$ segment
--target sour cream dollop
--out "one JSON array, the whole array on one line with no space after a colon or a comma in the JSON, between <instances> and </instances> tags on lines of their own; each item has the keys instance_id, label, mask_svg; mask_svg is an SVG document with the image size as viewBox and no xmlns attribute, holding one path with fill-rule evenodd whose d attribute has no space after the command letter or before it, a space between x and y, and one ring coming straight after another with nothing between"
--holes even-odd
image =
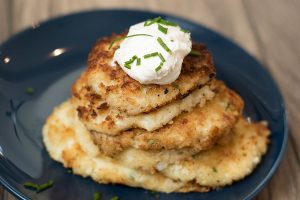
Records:
<instances>
[{"instance_id":1,"label":"sour cream dollop","mask_svg":"<svg viewBox=\"0 0 300 200\"><path fill-rule=\"evenodd\" d=\"M173 26L157 23L156 22L150 25L146 26L144 21L130 27L129 31L127 36L132 36L124 39L121 43L119 49L116 50L113 58L112 65L115 66L117 62L128 75L142 84L157 84L162 85L174 82L178 77L180 73L184 57L190 53L192 45L190 33L185 31L179 26ZM152 56L148 55L152 53Z\"/></svg>"}]
</instances>

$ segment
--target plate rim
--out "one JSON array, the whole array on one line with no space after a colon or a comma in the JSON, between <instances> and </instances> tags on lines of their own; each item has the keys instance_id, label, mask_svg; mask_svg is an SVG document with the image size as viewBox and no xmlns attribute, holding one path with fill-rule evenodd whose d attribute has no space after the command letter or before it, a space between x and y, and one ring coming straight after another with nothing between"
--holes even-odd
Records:
<instances>
[{"instance_id":1,"label":"plate rim","mask_svg":"<svg viewBox=\"0 0 300 200\"><path fill-rule=\"evenodd\" d=\"M281 100L281 106L283 110L282 117L283 115L283 124L284 128L283 133L282 147L273 165L270 169L268 174L266 174L261 182L251 191L244 197L244 200L249 200L254 198L258 193L262 191L271 180L282 163L283 157L286 151L289 135L288 128L288 118L286 104L283 96L279 88L277 83L268 69L263 66L260 61L256 59L253 55L249 53L237 43L222 33L218 32L214 29L207 27L207 26L181 16L176 15L168 13L152 11L143 9L121 8L113 8L109 9L101 8L91 9L62 14L45 20L38 22L38 27L47 25L48 23L52 23L58 20L62 20L65 18L72 17L78 15L95 13L100 12L131 12L147 14L163 15L183 21L194 26L200 26L208 31L220 36L225 40L233 45L248 56L257 63L260 67L270 78L270 80L278 93ZM27 197L24 194L19 190L15 188L6 181L0 173L0 184L8 191L18 199L25 200L31 200ZM35 28L31 27L27 27L20 30L4 40L0 45L0 51L2 46L20 36L23 34L34 30ZM1 50L0 53L1 56Z\"/></svg>"}]
</instances>

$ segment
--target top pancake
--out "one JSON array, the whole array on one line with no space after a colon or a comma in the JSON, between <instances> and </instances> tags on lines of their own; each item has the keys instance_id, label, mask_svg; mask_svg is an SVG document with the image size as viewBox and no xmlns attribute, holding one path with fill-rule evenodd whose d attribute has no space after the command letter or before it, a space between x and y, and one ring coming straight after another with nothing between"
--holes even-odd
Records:
<instances>
[{"instance_id":1,"label":"top pancake","mask_svg":"<svg viewBox=\"0 0 300 200\"><path fill-rule=\"evenodd\" d=\"M119 66L113 67L111 65L112 59L115 51L119 45L118 41L110 50L109 46L113 39L123 36L124 35L114 35L110 37L106 37L99 40L95 45L89 55L88 62L88 68L74 84L72 90L74 96L79 99L88 99L91 105L101 108L103 106L118 110L126 113L130 115L135 115L144 112L148 112L156 108L166 104L172 101L183 97L195 89L204 85L215 77L215 70L211 54L204 45L195 43L192 48L200 53L200 56L186 56L183 62L181 73L177 80L171 84L163 85L152 84L146 85L141 84L127 75Z\"/></svg>"}]
</instances>

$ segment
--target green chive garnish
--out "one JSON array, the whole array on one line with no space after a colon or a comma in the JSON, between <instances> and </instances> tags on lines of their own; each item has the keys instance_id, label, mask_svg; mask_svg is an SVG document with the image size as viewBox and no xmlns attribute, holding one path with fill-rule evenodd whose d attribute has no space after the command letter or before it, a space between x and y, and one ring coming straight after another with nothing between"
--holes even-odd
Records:
<instances>
[{"instance_id":1,"label":"green chive garnish","mask_svg":"<svg viewBox=\"0 0 300 200\"><path fill-rule=\"evenodd\" d=\"M119 197L117 196L115 196L110 199L112 200L119 200Z\"/></svg>"},{"instance_id":2,"label":"green chive garnish","mask_svg":"<svg viewBox=\"0 0 300 200\"><path fill-rule=\"evenodd\" d=\"M111 48L117 40L118 41L125 39L126 38L127 38L139 36L145 36L154 37L152 35L146 34L133 34L135 35L131 35L118 38L114 39L110 44L108 49L112 49Z\"/></svg>"},{"instance_id":3,"label":"green chive garnish","mask_svg":"<svg viewBox=\"0 0 300 200\"><path fill-rule=\"evenodd\" d=\"M156 17L158 18L150 19L146 20L144 24L144 26L149 26L155 23L157 23L168 26L180 26L176 23L165 20L160 17Z\"/></svg>"},{"instance_id":4,"label":"green chive garnish","mask_svg":"<svg viewBox=\"0 0 300 200\"><path fill-rule=\"evenodd\" d=\"M32 95L34 93L34 89L32 87L28 87L27 89L26 87L26 93L30 95Z\"/></svg>"},{"instance_id":5,"label":"green chive garnish","mask_svg":"<svg viewBox=\"0 0 300 200\"><path fill-rule=\"evenodd\" d=\"M39 192L40 192L49 188L53 186L54 185L54 181L52 180L50 180L50 181L39 186L38 190L36 191Z\"/></svg>"},{"instance_id":6,"label":"green chive garnish","mask_svg":"<svg viewBox=\"0 0 300 200\"><path fill-rule=\"evenodd\" d=\"M137 62L138 67L141 63L141 58L138 58L137 61Z\"/></svg>"},{"instance_id":7,"label":"green chive garnish","mask_svg":"<svg viewBox=\"0 0 300 200\"><path fill-rule=\"evenodd\" d=\"M213 172L217 173L219 171L214 167L212 168Z\"/></svg>"},{"instance_id":8,"label":"green chive garnish","mask_svg":"<svg viewBox=\"0 0 300 200\"><path fill-rule=\"evenodd\" d=\"M102 194L99 192L94 192L93 196L93 200L101 200L102 198Z\"/></svg>"},{"instance_id":9,"label":"green chive garnish","mask_svg":"<svg viewBox=\"0 0 300 200\"><path fill-rule=\"evenodd\" d=\"M155 23L155 22L159 22L162 18L160 17L156 17L158 18L150 19L146 20L144 24L144 26L149 26Z\"/></svg>"},{"instance_id":10,"label":"green chive garnish","mask_svg":"<svg viewBox=\"0 0 300 200\"><path fill-rule=\"evenodd\" d=\"M157 52L152 52L154 53L147 54L143 56L145 59L157 56L160 54Z\"/></svg>"},{"instance_id":11,"label":"green chive garnish","mask_svg":"<svg viewBox=\"0 0 300 200\"><path fill-rule=\"evenodd\" d=\"M138 59L138 58L135 54L131 59L125 62L124 65L126 68L131 69L131 65L134 61Z\"/></svg>"},{"instance_id":12,"label":"green chive garnish","mask_svg":"<svg viewBox=\"0 0 300 200\"><path fill-rule=\"evenodd\" d=\"M30 182L26 182L22 184L24 185L23 186L28 189L31 189L38 190L38 185L34 183Z\"/></svg>"},{"instance_id":13,"label":"green chive garnish","mask_svg":"<svg viewBox=\"0 0 300 200\"><path fill-rule=\"evenodd\" d=\"M150 19L149 19L145 21L144 26L149 26L155 23L158 23L158 29L165 34L167 34L167 31L168 29L160 25L172 26L177 27L175 26L180 26L176 23L165 20L160 17L156 17L158 18ZM189 31L182 28L180 28L182 32L187 33L189 33Z\"/></svg>"},{"instance_id":14,"label":"green chive garnish","mask_svg":"<svg viewBox=\"0 0 300 200\"><path fill-rule=\"evenodd\" d=\"M158 67L155 68L156 73L157 72L162 68L163 62L161 62Z\"/></svg>"},{"instance_id":15,"label":"green chive garnish","mask_svg":"<svg viewBox=\"0 0 300 200\"><path fill-rule=\"evenodd\" d=\"M47 189L53 186L54 185L54 181L52 180L50 180L50 181L41 185L36 184L31 182L26 182L22 185L26 188L35 190L37 193Z\"/></svg>"},{"instance_id":16,"label":"green chive garnish","mask_svg":"<svg viewBox=\"0 0 300 200\"><path fill-rule=\"evenodd\" d=\"M131 69L131 66L128 64L124 64L125 67L129 69Z\"/></svg>"},{"instance_id":17,"label":"green chive garnish","mask_svg":"<svg viewBox=\"0 0 300 200\"><path fill-rule=\"evenodd\" d=\"M158 21L160 22L159 23L164 25L171 26L177 26L179 25L173 22L168 21L163 19L162 19Z\"/></svg>"},{"instance_id":18,"label":"green chive garnish","mask_svg":"<svg viewBox=\"0 0 300 200\"><path fill-rule=\"evenodd\" d=\"M162 62L165 62L165 60L161 53L158 54L158 55Z\"/></svg>"},{"instance_id":19,"label":"green chive garnish","mask_svg":"<svg viewBox=\"0 0 300 200\"><path fill-rule=\"evenodd\" d=\"M167 34L168 28L166 28L162 26L159 24L158 25L158 30L165 34Z\"/></svg>"},{"instance_id":20,"label":"green chive garnish","mask_svg":"<svg viewBox=\"0 0 300 200\"><path fill-rule=\"evenodd\" d=\"M156 141L152 139L151 138L148 142L149 145L153 145L155 142Z\"/></svg>"},{"instance_id":21,"label":"green chive garnish","mask_svg":"<svg viewBox=\"0 0 300 200\"><path fill-rule=\"evenodd\" d=\"M132 172L128 172L130 173L128 175L129 179L134 180L134 176Z\"/></svg>"},{"instance_id":22,"label":"green chive garnish","mask_svg":"<svg viewBox=\"0 0 300 200\"><path fill-rule=\"evenodd\" d=\"M161 68L161 66L158 66L155 70L157 73Z\"/></svg>"},{"instance_id":23,"label":"green chive garnish","mask_svg":"<svg viewBox=\"0 0 300 200\"><path fill-rule=\"evenodd\" d=\"M125 62L125 64L131 64L138 58L135 54L131 59Z\"/></svg>"},{"instance_id":24,"label":"green chive garnish","mask_svg":"<svg viewBox=\"0 0 300 200\"><path fill-rule=\"evenodd\" d=\"M171 53L171 51L168 47L159 36L157 39L158 42L162 47L163 48L169 53Z\"/></svg>"},{"instance_id":25,"label":"green chive garnish","mask_svg":"<svg viewBox=\"0 0 300 200\"><path fill-rule=\"evenodd\" d=\"M153 21L149 19L145 21L144 26L149 26L149 24Z\"/></svg>"},{"instance_id":26,"label":"green chive garnish","mask_svg":"<svg viewBox=\"0 0 300 200\"><path fill-rule=\"evenodd\" d=\"M200 56L201 54L201 53L197 51L191 50L192 51L188 54L191 56Z\"/></svg>"},{"instance_id":27,"label":"green chive garnish","mask_svg":"<svg viewBox=\"0 0 300 200\"><path fill-rule=\"evenodd\" d=\"M179 89L179 85L176 83L174 83L171 85L177 89Z\"/></svg>"}]
</instances>

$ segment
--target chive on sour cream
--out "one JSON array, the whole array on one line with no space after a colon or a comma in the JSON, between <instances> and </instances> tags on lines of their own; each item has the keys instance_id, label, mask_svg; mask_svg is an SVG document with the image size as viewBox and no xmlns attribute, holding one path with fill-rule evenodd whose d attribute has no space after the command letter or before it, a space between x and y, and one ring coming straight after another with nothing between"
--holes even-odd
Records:
<instances>
[{"instance_id":1,"label":"chive on sour cream","mask_svg":"<svg viewBox=\"0 0 300 200\"><path fill-rule=\"evenodd\" d=\"M190 33L174 23L161 19L160 17L139 23L130 27L128 34L121 43L119 48L115 51L112 63L115 67L117 62L125 72L132 78L143 84L157 84L162 85L174 82L178 77L180 73L184 57L188 55L191 51L192 46Z\"/></svg>"}]
</instances>

